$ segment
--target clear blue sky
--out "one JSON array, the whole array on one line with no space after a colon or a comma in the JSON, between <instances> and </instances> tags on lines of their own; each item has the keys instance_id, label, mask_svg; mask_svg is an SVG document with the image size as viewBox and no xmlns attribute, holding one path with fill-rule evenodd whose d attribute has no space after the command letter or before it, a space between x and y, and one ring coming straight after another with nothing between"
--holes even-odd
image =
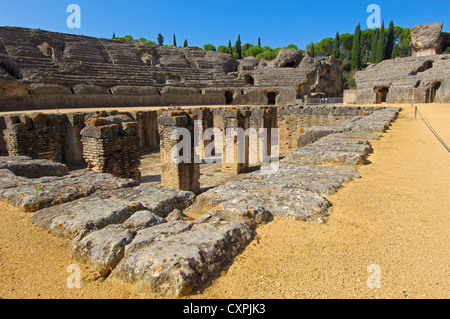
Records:
<instances>
[{"instance_id":1,"label":"clear blue sky","mask_svg":"<svg viewBox=\"0 0 450 319\"><path fill-rule=\"evenodd\" d=\"M368 1L360 0L351 1L301 0L292 1L280 0L227 0L223 1L215 0L134 0L125 1L107 0L0 0L0 26L15 26L33 28L66 33L81 34L97 37L110 38L114 31L117 37L130 34L135 38L144 37L155 42L158 33L162 33L165 39L165 44L172 44L172 37L175 32L178 45L182 45L185 38L189 41L189 45L202 46L207 43L215 45L227 45L230 39L234 45L239 33L243 44L247 42L257 44L257 38L261 37L262 45L268 45L272 47L283 47L292 43L303 49L310 41L318 41L325 37L334 37L336 31L343 33L353 33L356 25L361 22L362 29L367 29L366 21L369 15L365 10L369 4L378 4L381 9L381 17L387 25L391 19L395 25L411 28L418 24L427 24L433 22L444 22L444 31L450 32L450 0L425 1L409 0L402 1L392 0L386 1L372 0ZM67 6L72 3L81 6L81 29L69 29L65 22L70 14L66 12Z\"/></svg>"}]
</instances>

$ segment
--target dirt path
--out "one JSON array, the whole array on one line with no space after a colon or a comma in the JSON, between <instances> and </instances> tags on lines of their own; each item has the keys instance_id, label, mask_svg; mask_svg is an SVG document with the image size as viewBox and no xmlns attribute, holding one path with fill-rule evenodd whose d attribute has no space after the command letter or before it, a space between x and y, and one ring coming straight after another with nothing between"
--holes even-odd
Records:
<instances>
[{"instance_id":1,"label":"dirt path","mask_svg":"<svg viewBox=\"0 0 450 319\"><path fill-rule=\"evenodd\" d=\"M375 152L368 157L372 164L359 168L362 178L345 184L337 194L327 197L334 205L327 224L314 224L279 218L258 229L259 237L241 254L221 277L194 298L448 298L450 289L449 271L450 181L450 155L431 133L422 121L414 118L414 110L404 105L404 110L389 132L381 140L372 142ZM143 298L150 297L111 277L102 282L90 267L80 265L82 277L80 290L67 288L68 266L74 264L66 242L29 223L30 216L5 203L0 203L0 298ZM422 113L446 142L450 145L450 105L418 105ZM367 278L378 274L366 271L370 265L376 265L374 269L379 269L380 288L368 289Z\"/></svg>"}]
</instances>

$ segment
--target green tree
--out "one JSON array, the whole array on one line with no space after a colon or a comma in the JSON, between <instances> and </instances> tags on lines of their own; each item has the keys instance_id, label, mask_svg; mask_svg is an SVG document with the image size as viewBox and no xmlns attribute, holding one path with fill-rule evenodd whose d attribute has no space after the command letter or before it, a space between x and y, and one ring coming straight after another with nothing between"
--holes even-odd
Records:
<instances>
[{"instance_id":1,"label":"green tree","mask_svg":"<svg viewBox=\"0 0 450 319\"><path fill-rule=\"evenodd\" d=\"M148 40L146 38L142 37L139 38L135 41L140 42L145 42Z\"/></svg>"},{"instance_id":2,"label":"green tree","mask_svg":"<svg viewBox=\"0 0 450 319\"><path fill-rule=\"evenodd\" d=\"M237 53L238 59L242 59L242 53L241 42L240 35L238 35L238 38L235 45L235 52Z\"/></svg>"},{"instance_id":3,"label":"green tree","mask_svg":"<svg viewBox=\"0 0 450 319\"><path fill-rule=\"evenodd\" d=\"M376 63L377 49L378 46L379 30L380 29L376 28L373 33L372 36L371 47L370 60L372 63Z\"/></svg>"},{"instance_id":4,"label":"green tree","mask_svg":"<svg viewBox=\"0 0 450 319\"><path fill-rule=\"evenodd\" d=\"M294 44L290 44L285 48L289 49L298 50L298 47Z\"/></svg>"},{"instance_id":5,"label":"green tree","mask_svg":"<svg viewBox=\"0 0 450 319\"><path fill-rule=\"evenodd\" d=\"M186 38L184 41L183 47L187 47L188 46L188 42Z\"/></svg>"},{"instance_id":6,"label":"green tree","mask_svg":"<svg viewBox=\"0 0 450 319\"><path fill-rule=\"evenodd\" d=\"M242 57L245 58L246 56L245 52L250 48L254 45L253 44L247 43L246 43L242 45L241 48Z\"/></svg>"},{"instance_id":7,"label":"green tree","mask_svg":"<svg viewBox=\"0 0 450 319\"><path fill-rule=\"evenodd\" d=\"M259 54L262 53L262 48L259 46L253 46L251 47L245 51L245 56L251 56L255 57Z\"/></svg>"},{"instance_id":8,"label":"green tree","mask_svg":"<svg viewBox=\"0 0 450 319\"><path fill-rule=\"evenodd\" d=\"M128 41L129 42L133 41L133 37L130 35L126 35L123 37L124 41Z\"/></svg>"},{"instance_id":9,"label":"green tree","mask_svg":"<svg viewBox=\"0 0 450 319\"><path fill-rule=\"evenodd\" d=\"M216 51L216 49L214 45L210 44L205 44L203 47L204 50L207 51Z\"/></svg>"},{"instance_id":10,"label":"green tree","mask_svg":"<svg viewBox=\"0 0 450 319\"><path fill-rule=\"evenodd\" d=\"M386 43L386 37L384 25L384 20L379 31L379 36L377 46L376 64L377 63L379 63L383 61L385 57Z\"/></svg>"},{"instance_id":11,"label":"green tree","mask_svg":"<svg viewBox=\"0 0 450 319\"><path fill-rule=\"evenodd\" d=\"M173 44L176 48L177 45L175 33L173 35Z\"/></svg>"},{"instance_id":12,"label":"green tree","mask_svg":"<svg viewBox=\"0 0 450 319\"><path fill-rule=\"evenodd\" d=\"M361 65L361 28L359 23L355 29L355 32L353 36L352 50L351 57L351 67L354 69L359 69Z\"/></svg>"},{"instance_id":13,"label":"green tree","mask_svg":"<svg viewBox=\"0 0 450 319\"><path fill-rule=\"evenodd\" d=\"M231 53L228 47L223 45L219 45L217 48L218 53L219 52L231 54Z\"/></svg>"},{"instance_id":14,"label":"green tree","mask_svg":"<svg viewBox=\"0 0 450 319\"><path fill-rule=\"evenodd\" d=\"M339 59L340 57L340 39L339 32L336 32L335 39L333 44L332 55Z\"/></svg>"},{"instance_id":15,"label":"green tree","mask_svg":"<svg viewBox=\"0 0 450 319\"><path fill-rule=\"evenodd\" d=\"M261 39L262 38L258 37L258 46L261 47Z\"/></svg>"},{"instance_id":16,"label":"green tree","mask_svg":"<svg viewBox=\"0 0 450 319\"><path fill-rule=\"evenodd\" d=\"M162 33L158 33L157 42L159 46L163 46L164 44L164 37L160 34Z\"/></svg>"},{"instance_id":17,"label":"green tree","mask_svg":"<svg viewBox=\"0 0 450 319\"><path fill-rule=\"evenodd\" d=\"M387 38L386 46L385 57L387 59L391 59L394 47L395 42L394 25L393 21L391 20L388 31Z\"/></svg>"},{"instance_id":18,"label":"green tree","mask_svg":"<svg viewBox=\"0 0 450 319\"><path fill-rule=\"evenodd\" d=\"M324 56L328 56L332 54L334 39L330 37L328 37L321 40L321 41L315 44L315 52L316 56L320 56L320 57Z\"/></svg>"}]
</instances>

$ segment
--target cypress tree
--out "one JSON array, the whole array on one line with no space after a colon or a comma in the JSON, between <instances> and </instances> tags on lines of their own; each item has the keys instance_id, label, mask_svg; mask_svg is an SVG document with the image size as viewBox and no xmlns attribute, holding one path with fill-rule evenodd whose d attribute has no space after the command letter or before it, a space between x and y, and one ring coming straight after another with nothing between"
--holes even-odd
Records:
<instances>
[{"instance_id":1,"label":"cypress tree","mask_svg":"<svg viewBox=\"0 0 450 319\"><path fill-rule=\"evenodd\" d=\"M355 32L353 37L352 50L351 61L351 65L352 69L360 68L361 64L361 28L359 23L355 29Z\"/></svg>"},{"instance_id":2,"label":"cypress tree","mask_svg":"<svg viewBox=\"0 0 450 319\"><path fill-rule=\"evenodd\" d=\"M159 33L157 39L157 41L159 46L163 46L164 41L164 37L160 34L162 33Z\"/></svg>"},{"instance_id":3,"label":"cypress tree","mask_svg":"<svg viewBox=\"0 0 450 319\"><path fill-rule=\"evenodd\" d=\"M376 63L379 63L383 61L385 57L386 43L386 38L384 26L384 21L383 21L379 32L379 36L377 48Z\"/></svg>"},{"instance_id":4,"label":"cypress tree","mask_svg":"<svg viewBox=\"0 0 450 319\"><path fill-rule=\"evenodd\" d=\"M242 59L242 53L241 44L240 35L238 35L238 39L237 39L235 47L236 47L236 53L238 54L238 58L241 59Z\"/></svg>"},{"instance_id":5,"label":"cypress tree","mask_svg":"<svg viewBox=\"0 0 450 319\"><path fill-rule=\"evenodd\" d=\"M261 40L259 36L258 39L258 46L261 47Z\"/></svg>"},{"instance_id":6,"label":"cypress tree","mask_svg":"<svg viewBox=\"0 0 450 319\"><path fill-rule=\"evenodd\" d=\"M176 48L176 45L177 47L175 32L173 35L173 44Z\"/></svg>"},{"instance_id":7,"label":"cypress tree","mask_svg":"<svg viewBox=\"0 0 450 319\"><path fill-rule=\"evenodd\" d=\"M385 58L387 59L391 59L394 47L394 40L395 42L394 35L394 24L392 20L390 21L388 32L386 45Z\"/></svg>"},{"instance_id":8,"label":"cypress tree","mask_svg":"<svg viewBox=\"0 0 450 319\"><path fill-rule=\"evenodd\" d=\"M116 38L116 36L114 32L113 33L112 37L113 39Z\"/></svg>"},{"instance_id":9,"label":"cypress tree","mask_svg":"<svg viewBox=\"0 0 450 319\"><path fill-rule=\"evenodd\" d=\"M312 57L315 57L315 46L313 42L310 50L310 53Z\"/></svg>"},{"instance_id":10,"label":"cypress tree","mask_svg":"<svg viewBox=\"0 0 450 319\"><path fill-rule=\"evenodd\" d=\"M339 32L337 32L335 38L335 40L333 46L332 55L339 59L340 57L340 43Z\"/></svg>"},{"instance_id":11,"label":"cypress tree","mask_svg":"<svg viewBox=\"0 0 450 319\"><path fill-rule=\"evenodd\" d=\"M188 45L187 39L185 39L184 42L183 47L187 47Z\"/></svg>"},{"instance_id":12,"label":"cypress tree","mask_svg":"<svg viewBox=\"0 0 450 319\"><path fill-rule=\"evenodd\" d=\"M379 30L380 29L376 28L373 33L372 37L371 46L370 60L372 63L376 63L377 49L378 46Z\"/></svg>"},{"instance_id":13,"label":"cypress tree","mask_svg":"<svg viewBox=\"0 0 450 319\"><path fill-rule=\"evenodd\" d=\"M231 44L231 40L229 40L228 47L229 53L232 54L233 50Z\"/></svg>"}]
</instances>

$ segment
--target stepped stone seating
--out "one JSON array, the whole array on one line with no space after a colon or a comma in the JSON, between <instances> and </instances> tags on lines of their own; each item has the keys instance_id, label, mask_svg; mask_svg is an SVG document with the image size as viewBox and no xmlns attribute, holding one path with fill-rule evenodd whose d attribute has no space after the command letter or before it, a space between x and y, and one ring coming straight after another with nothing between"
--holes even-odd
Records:
<instances>
[{"instance_id":1,"label":"stepped stone seating","mask_svg":"<svg viewBox=\"0 0 450 319\"><path fill-rule=\"evenodd\" d=\"M196 47L176 48L172 46L161 47L139 42L126 42L14 27L0 27L0 92L6 92L0 103L0 110L11 110L37 108L141 106L154 105L231 104L271 104L289 102L295 102L296 98L315 93L321 93L331 97L341 95L342 81L340 70L340 61L329 58L318 60L298 51L285 49L280 52L280 58L271 64L240 68L241 60L234 59L231 55L219 52L205 51ZM231 101L224 96L227 91L234 95ZM177 95L166 88L179 88ZM190 88L200 92L193 97ZM276 98L269 98L269 93L275 94Z\"/></svg>"}]
</instances>

